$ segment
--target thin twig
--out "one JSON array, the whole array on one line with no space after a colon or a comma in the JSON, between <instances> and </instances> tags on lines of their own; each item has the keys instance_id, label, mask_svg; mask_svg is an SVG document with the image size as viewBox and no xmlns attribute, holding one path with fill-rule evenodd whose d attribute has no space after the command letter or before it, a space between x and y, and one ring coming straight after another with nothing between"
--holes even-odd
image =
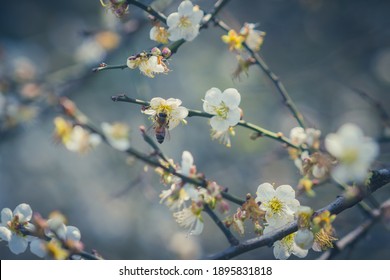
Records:
<instances>
[{"instance_id":1,"label":"thin twig","mask_svg":"<svg viewBox=\"0 0 390 280\"><path fill-rule=\"evenodd\" d=\"M103 63L102 65L92 69L92 72L99 72L105 70L118 69L122 69L122 70L126 68L128 68L127 64L117 65L108 65Z\"/></svg>"},{"instance_id":2,"label":"thin twig","mask_svg":"<svg viewBox=\"0 0 390 280\"><path fill-rule=\"evenodd\" d=\"M160 161L153 159L150 155L143 153L132 147L131 147L124 151L124 152L144 162L153 167L158 167L171 174L175 176L180 178L183 182L202 187L207 189L208 183L205 179L195 178L189 177L180 173L173 169L171 165L167 166L162 164ZM98 129L94 126L87 123L80 123L79 125L84 127L92 132L97 134L101 137L104 142L115 149L110 143L105 135ZM241 206L245 201L245 200L239 198L225 192L221 192L221 194L225 199L237 204Z\"/></svg>"},{"instance_id":3,"label":"thin twig","mask_svg":"<svg viewBox=\"0 0 390 280\"><path fill-rule=\"evenodd\" d=\"M204 211L207 213L220 229L223 233L227 239L230 244L231 245L235 246L239 244L239 242L237 238L231 233L230 229L225 226L224 224L218 217L211 208L207 205L204 206Z\"/></svg>"},{"instance_id":4,"label":"thin twig","mask_svg":"<svg viewBox=\"0 0 390 280\"><path fill-rule=\"evenodd\" d=\"M323 208L320 209L315 212L314 216L327 210L332 214L338 214L354 206L368 195L389 183L390 183L390 169L380 169L382 170L372 171L372 173L370 181L366 187L366 192L361 191L352 196L339 196L332 202ZM292 233L298 230L297 222L293 222L271 233L247 240L236 246L231 246L221 252L207 257L210 259L229 259L249 251L265 246L271 246L275 241L279 240Z\"/></svg>"}]
</instances>

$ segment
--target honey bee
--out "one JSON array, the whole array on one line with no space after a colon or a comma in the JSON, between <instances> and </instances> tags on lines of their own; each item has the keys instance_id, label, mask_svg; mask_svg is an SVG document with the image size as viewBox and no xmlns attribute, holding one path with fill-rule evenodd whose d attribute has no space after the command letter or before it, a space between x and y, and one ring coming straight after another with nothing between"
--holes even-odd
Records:
<instances>
[{"instance_id":1,"label":"honey bee","mask_svg":"<svg viewBox=\"0 0 390 280\"><path fill-rule=\"evenodd\" d=\"M155 132L155 136L158 143L162 144L164 140L166 135L167 129L169 129L169 122L168 115L164 112L160 112L155 115L155 121L153 127L153 128Z\"/></svg>"}]
</instances>

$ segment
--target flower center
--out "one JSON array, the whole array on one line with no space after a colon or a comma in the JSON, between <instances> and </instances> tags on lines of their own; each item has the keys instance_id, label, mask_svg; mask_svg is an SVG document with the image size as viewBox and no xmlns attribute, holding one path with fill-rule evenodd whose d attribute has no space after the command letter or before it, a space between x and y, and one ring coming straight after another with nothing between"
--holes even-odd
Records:
<instances>
[{"instance_id":1,"label":"flower center","mask_svg":"<svg viewBox=\"0 0 390 280\"><path fill-rule=\"evenodd\" d=\"M280 214L283 210L283 204L278 198L274 197L268 202L268 206L272 213L276 214Z\"/></svg>"},{"instance_id":2,"label":"flower center","mask_svg":"<svg viewBox=\"0 0 390 280\"><path fill-rule=\"evenodd\" d=\"M7 225L10 231L20 236L24 236L24 235L21 230L23 227L23 222L22 225L19 221L19 217L16 215L12 220L7 223Z\"/></svg>"},{"instance_id":3,"label":"flower center","mask_svg":"<svg viewBox=\"0 0 390 280\"><path fill-rule=\"evenodd\" d=\"M190 27L192 25L190 19L188 17L184 16L182 16L179 21L179 27L184 28Z\"/></svg>"},{"instance_id":4,"label":"flower center","mask_svg":"<svg viewBox=\"0 0 390 280\"><path fill-rule=\"evenodd\" d=\"M344 163L348 164L352 164L356 162L358 158L358 150L356 149L351 148L346 150L345 151L342 157L341 156L341 161Z\"/></svg>"},{"instance_id":5,"label":"flower center","mask_svg":"<svg viewBox=\"0 0 390 280\"><path fill-rule=\"evenodd\" d=\"M224 119L226 119L229 111L229 108L222 102L223 103L219 106L215 107L215 111L218 116Z\"/></svg>"},{"instance_id":6,"label":"flower center","mask_svg":"<svg viewBox=\"0 0 390 280\"><path fill-rule=\"evenodd\" d=\"M160 104L157 108L156 110L157 114L164 113L168 115L171 113L172 109L172 107L166 104Z\"/></svg>"}]
</instances>

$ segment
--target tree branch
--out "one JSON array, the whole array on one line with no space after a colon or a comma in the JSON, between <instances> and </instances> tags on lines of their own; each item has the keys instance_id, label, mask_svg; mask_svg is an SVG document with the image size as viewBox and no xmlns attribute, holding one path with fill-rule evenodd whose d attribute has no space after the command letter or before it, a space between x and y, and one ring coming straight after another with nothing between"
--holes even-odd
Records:
<instances>
[{"instance_id":1,"label":"tree branch","mask_svg":"<svg viewBox=\"0 0 390 280\"><path fill-rule=\"evenodd\" d=\"M247 128L255 132L260 136L264 136L270 138L287 145L288 146L300 150L301 148L291 142L288 138L284 136L280 133L276 133L263 128L248 122L242 120L236 125ZM123 94L119 95L113 96L110 98L115 102L119 101L120 102L124 102L136 104L144 106L149 106L149 102L137 99L131 98ZM188 117L193 117L195 116L199 117L210 118L214 116L214 115L204 112L197 110L188 110L189 112Z\"/></svg>"},{"instance_id":2,"label":"tree branch","mask_svg":"<svg viewBox=\"0 0 390 280\"><path fill-rule=\"evenodd\" d=\"M341 196L338 197L332 202L323 208L316 211L313 216L317 215L322 212L327 210L331 212L331 214L338 214L347 209L352 207L358 203L364 198L390 182L390 169L380 169L382 170L373 171L369 182L366 186L365 190L360 189L355 195ZM293 222L272 233L266 234L262 236L250 239L236 246L231 246L223 251L208 257L208 259L229 259L249 251L265 246L270 246L275 242L298 230L297 222Z\"/></svg>"},{"instance_id":3,"label":"tree branch","mask_svg":"<svg viewBox=\"0 0 390 280\"><path fill-rule=\"evenodd\" d=\"M225 226L224 224L218 217L211 208L207 205L205 205L204 208L204 210L211 218L216 224L223 233L231 245L238 245L239 243L238 238L237 240L231 232L230 229Z\"/></svg>"},{"instance_id":4,"label":"tree branch","mask_svg":"<svg viewBox=\"0 0 390 280\"><path fill-rule=\"evenodd\" d=\"M156 18L160 21L166 24L166 21L167 17L162 13L153 9L151 6L144 5L144 4L136 0L127 0L127 2L129 5L133 5L138 7L143 10L147 13Z\"/></svg>"}]
</instances>

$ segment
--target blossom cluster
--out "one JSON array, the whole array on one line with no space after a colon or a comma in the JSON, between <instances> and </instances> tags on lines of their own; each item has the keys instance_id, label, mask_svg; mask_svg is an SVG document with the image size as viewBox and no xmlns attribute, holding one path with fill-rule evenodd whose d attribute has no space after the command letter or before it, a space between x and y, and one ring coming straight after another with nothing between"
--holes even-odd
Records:
<instances>
[{"instance_id":1,"label":"blossom cluster","mask_svg":"<svg viewBox=\"0 0 390 280\"><path fill-rule=\"evenodd\" d=\"M127 60L127 66L131 69L138 68L142 74L148 77L153 78L155 77L155 74L167 73L169 70L165 63L165 59L171 55L170 49L166 48L165 47L162 51L156 47L151 50L151 53L143 52L136 55L130 56Z\"/></svg>"},{"instance_id":2,"label":"blossom cluster","mask_svg":"<svg viewBox=\"0 0 390 280\"><path fill-rule=\"evenodd\" d=\"M79 229L77 227L65 225L65 218L61 213L54 212L48 220L43 219L39 214L34 214L31 208L28 204L22 203L15 208L13 212L10 208L5 208L1 211L0 234L0 241L6 241L11 252L15 254L19 254L25 252L29 244L31 252L39 257L43 258L66 259L81 252L84 245L80 242L81 236Z\"/></svg>"},{"instance_id":3,"label":"blossom cluster","mask_svg":"<svg viewBox=\"0 0 390 280\"><path fill-rule=\"evenodd\" d=\"M226 212L227 210L227 205L223 200L221 194L221 187L214 182L208 182L207 187L205 188L197 187L192 184L181 177L177 176L171 176L167 177L165 171L157 167L156 172L161 175L162 181L165 185L170 185L170 189L163 190L160 196L161 200L160 203L165 203L174 214L173 215L177 223L183 227L188 229L188 234L195 235L199 235L203 230L204 224L202 214L205 204L214 209L218 203L221 211ZM182 155L181 165L174 165L177 173L182 175L186 178L197 179L201 179L201 175L197 173L197 172L193 157L190 152L184 151ZM170 161L168 164L172 166L173 165Z\"/></svg>"}]
</instances>

